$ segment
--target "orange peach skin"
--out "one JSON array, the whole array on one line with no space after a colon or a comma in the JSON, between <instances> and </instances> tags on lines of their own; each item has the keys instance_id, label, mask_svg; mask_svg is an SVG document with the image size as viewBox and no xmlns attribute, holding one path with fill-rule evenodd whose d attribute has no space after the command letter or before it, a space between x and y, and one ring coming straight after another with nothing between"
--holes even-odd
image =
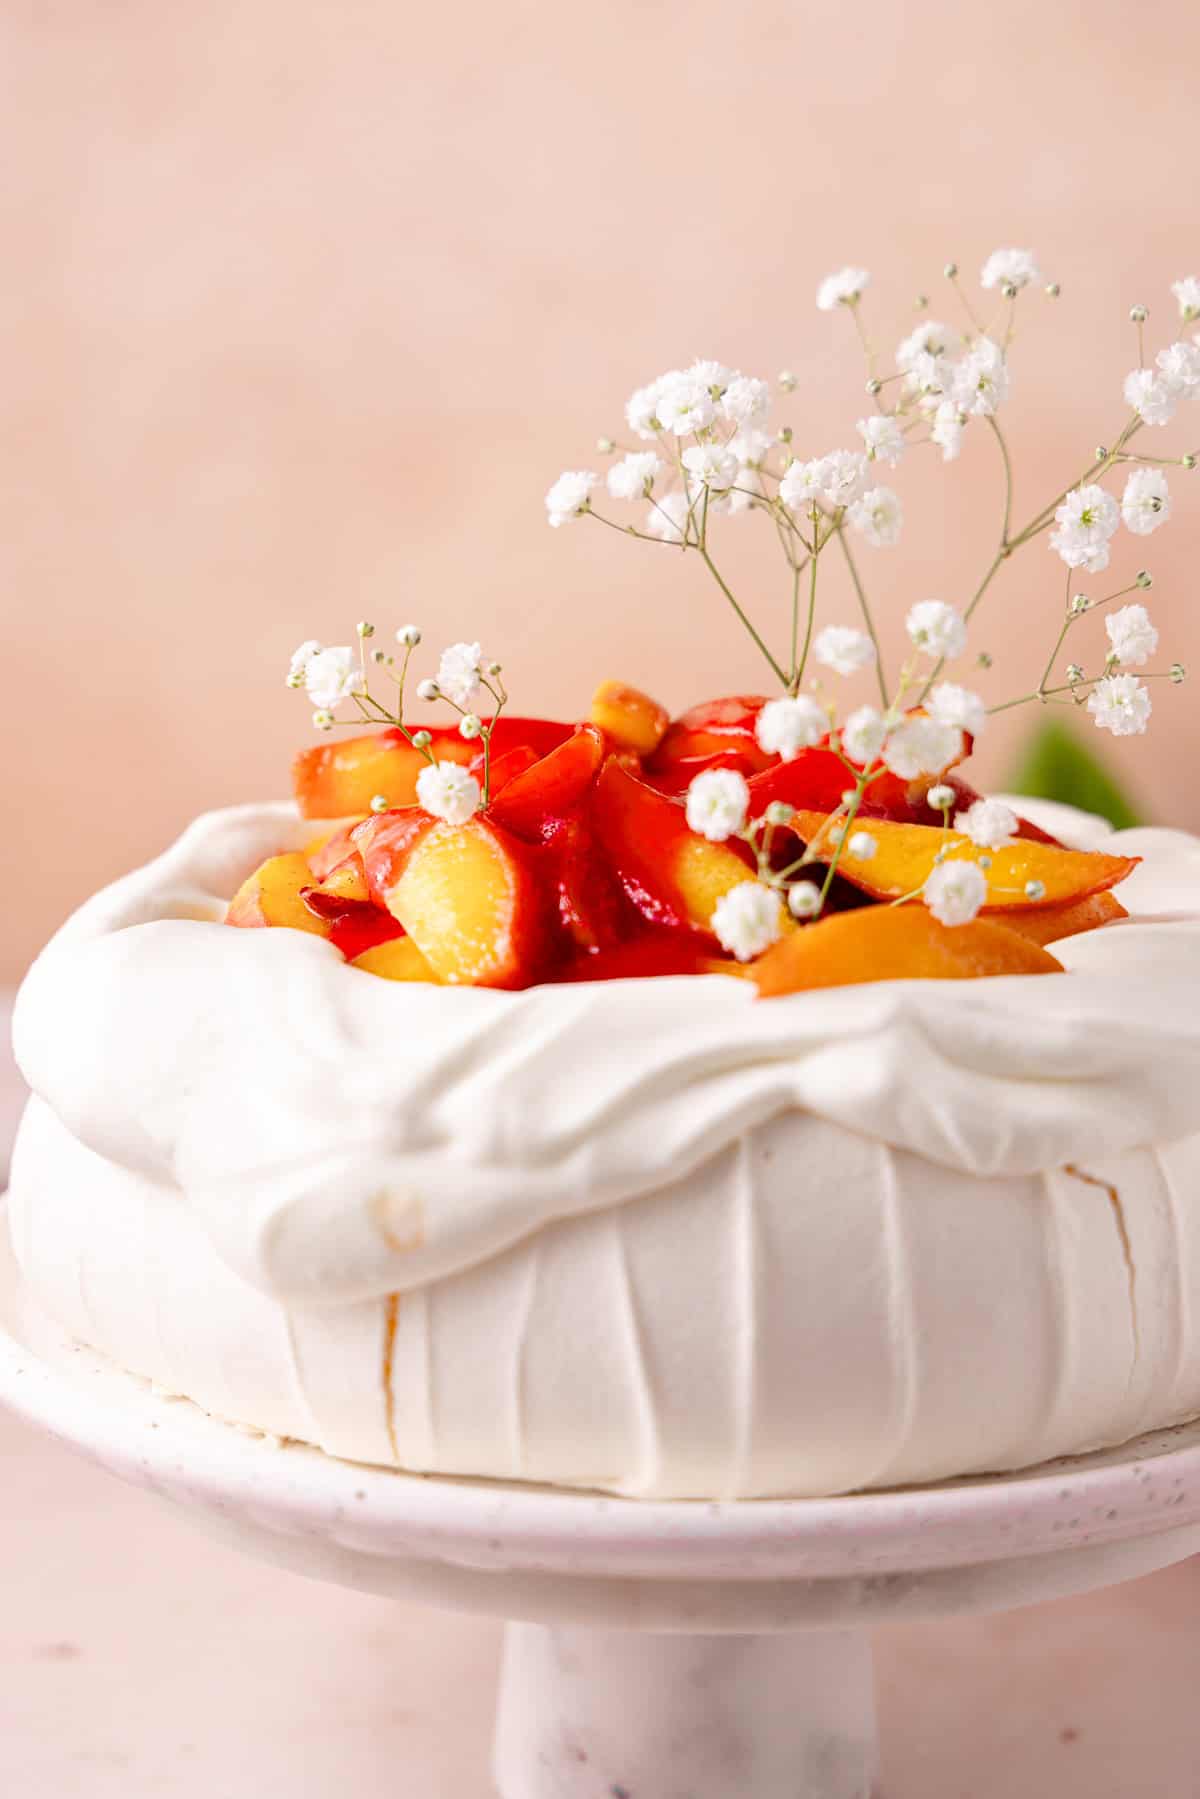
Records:
<instances>
[{"instance_id":1,"label":"orange peach skin","mask_svg":"<svg viewBox=\"0 0 1200 1799\"><path fill-rule=\"evenodd\" d=\"M505 988L524 988L540 976L551 956L548 892L540 876L536 850L480 815L460 826L437 821L414 809L414 813L386 815L373 835L368 822L357 831L371 889L404 928L441 982Z\"/></svg>"},{"instance_id":2,"label":"orange peach skin","mask_svg":"<svg viewBox=\"0 0 1200 1799\"><path fill-rule=\"evenodd\" d=\"M1126 909L1111 891L1101 891L1076 902L1055 906L1029 906L1022 910L1014 909L1003 914L1004 927L1018 932L1033 942L1044 945L1098 928L1129 916Z\"/></svg>"},{"instance_id":3,"label":"orange peach skin","mask_svg":"<svg viewBox=\"0 0 1200 1799\"><path fill-rule=\"evenodd\" d=\"M839 914L793 932L751 965L750 972L763 998L874 981L902 979L967 979L1001 975L1063 973L1061 964L1041 946L998 923L980 920L958 927L943 927L922 904L865 909Z\"/></svg>"},{"instance_id":4,"label":"orange peach skin","mask_svg":"<svg viewBox=\"0 0 1200 1799\"><path fill-rule=\"evenodd\" d=\"M605 736L596 726L589 724L580 726L567 740L510 780L489 805L488 815L494 822L530 842L543 842L579 810L603 763L606 752Z\"/></svg>"},{"instance_id":5,"label":"orange peach skin","mask_svg":"<svg viewBox=\"0 0 1200 1799\"><path fill-rule=\"evenodd\" d=\"M989 856L987 913L1072 903L1113 887L1129 875L1141 859L1072 850L1023 839L999 850L985 851L954 830L947 833L932 826L901 824L870 818L854 825L875 840L876 852L869 860L856 857L846 847L838 863L838 872L862 890L880 899L896 899L918 891L934 868L939 851L947 848L950 859L976 862ZM835 851L827 830L841 827L842 820L802 810L795 815L794 830L826 861ZM1026 897L1026 882L1039 881L1045 890L1036 902Z\"/></svg>"},{"instance_id":6,"label":"orange peach skin","mask_svg":"<svg viewBox=\"0 0 1200 1799\"><path fill-rule=\"evenodd\" d=\"M294 793L302 816L332 819L368 813L373 797L381 794L391 807L416 805L416 780L427 759L410 745L401 733L394 729L315 745L299 754L293 762ZM570 727L545 720L502 717L496 723L490 749L494 759L526 744L538 755L545 755L568 735ZM433 729L430 749L435 758L470 766L479 757L479 744L462 739L456 729Z\"/></svg>"},{"instance_id":7,"label":"orange peach skin","mask_svg":"<svg viewBox=\"0 0 1200 1799\"><path fill-rule=\"evenodd\" d=\"M312 873L304 854L293 852L268 859L242 884L230 903L224 923L238 927L284 926L325 937L329 937L329 924L312 913L304 903L302 891L312 886Z\"/></svg>"},{"instance_id":8,"label":"orange peach skin","mask_svg":"<svg viewBox=\"0 0 1200 1799\"><path fill-rule=\"evenodd\" d=\"M650 756L656 751L669 726L669 712L641 690L616 681L605 681L597 688L592 698L589 715L590 722L602 731L615 747L631 751L640 756Z\"/></svg>"},{"instance_id":9,"label":"orange peach skin","mask_svg":"<svg viewBox=\"0 0 1200 1799\"><path fill-rule=\"evenodd\" d=\"M710 842L689 830L683 804L645 785L613 758L606 763L593 789L592 820L598 839L617 872L632 902L655 925L684 926L711 933L712 915L719 900L734 887L754 876L752 864L727 844Z\"/></svg>"}]
</instances>

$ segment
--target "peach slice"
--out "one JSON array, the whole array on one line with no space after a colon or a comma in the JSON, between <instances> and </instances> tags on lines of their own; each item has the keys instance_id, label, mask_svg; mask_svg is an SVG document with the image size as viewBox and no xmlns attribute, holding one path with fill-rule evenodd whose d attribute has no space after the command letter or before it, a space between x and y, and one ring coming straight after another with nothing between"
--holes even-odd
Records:
<instances>
[{"instance_id":1,"label":"peach slice","mask_svg":"<svg viewBox=\"0 0 1200 1799\"><path fill-rule=\"evenodd\" d=\"M854 856L847 845L838 863L838 872L860 889L879 899L896 899L919 890L935 866L938 854L945 848L952 859L974 861L989 858L987 912L1024 911L1032 905L1054 906L1077 901L1112 887L1127 877L1141 859L1072 850L1022 839L994 852L980 849L962 834L922 825L900 824L880 819L866 819L860 828L874 839L877 852L867 860ZM828 832L841 826L841 821L816 812L798 811L793 822L794 830L826 860L835 848ZM1026 894L1026 885L1037 881L1042 890L1035 901Z\"/></svg>"},{"instance_id":2,"label":"peach slice","mask_svg":"<svg viewBox=\"0 0 1200 1799\"><path fill-rule=\"evenodd\" d=\"M389 831L383 826L363 851L370 885L427 959L438 981L518 989L538 978L551 953L548 901L534 849L482 815L458 827L417 813L414 821L403 814L389 815L400 822ZM368 827L359 827L365 842Z\"/></svg>"},{"instance_id":3,"label":"peach slice","mask_svg":"<svg viewBox=\"0 0 1200 1799\"><path fill-rule=\"evenodd\" d=\"M1111 891L1104 890L1077 901L1051 906L1029 906L1022 910L1014 909L1005 913L1003 919L1005 928L1018 932L1033 942L1043 945L1092 930L1129 916L1126 909Z\"/></svg>"},{"instance_id":4,"label":"peach slice","mask_svg":"<svg viewBox=\"0 0 1200 1799\"><path fill-rule=\"evenodd\" d=\"M349 965L392 981L436 982L437 978L430 965L411 938L405 935L399 936L370 948L352 958Z\"/></svg>"},{"instance_id":5,"label":"peach slice","mask_svg":"<svg viewBox=\"0 0 1200 1799\"><path fill-rule=\"evenodd\" d=\"M490 759L490 791L493 798L516 777L523 774L540 760L536 752L527 745L522 745ZM484 784L485 758L482 752L477 752L470 766L470 771L477 779L482 790Z\"/></svg>"},{"instance_id":6,"label":"peach slice","mask_svg":"<svg viewBox=\"0 0 1200 1799\"><path fill-rule=\"evenodd\" d=\"M718 901L733 887L753 877L753 860L742 845L710 842L689 830L683 804L650 788L611 757L605 764L593 790L592 819L596 834L632 902L652 924L689 927L710 933L713 913Z\"/></svg>"},{"instance_id":7,"label":"peach slice","mask_svg":"<svg viewBox=\"0 0 1200 1799\"><path fill-rule=\"evenodd\" d=\"M640 756L653 755L667 731L670 720L668 711L639 689L616 681L605 681L594 692L589 713L590 722L604 733L614 747L631 751Z\"/></svg>"},{"instance_id":8,"label":"peach slice","mask_svg":"<svg viewBox=\"0 0 1200 1799\"><path fill-rule=\"evenodd\" d=\"M393 808L416 804L416 780L426 759L395 729L315 745L297 755L292 766L295 796L303 817L335 818L368 813L373 797L381 794ZM494 758L525 744L540 756L546 754L568 735L571 727L551 721L502 717L496 723L490 747ZM469 766L479 754L478 745L463 739L456 729L432 729L430 750L437 759Z\"/></svg>"},{"instance_id":9,"label":"peach slice","mask_svg":"<svg viewBox=\"0 0 1200 1799\"><path fill-rule=\"evenodd\" d=\"M574 950L594 955L623 943L640 922L587 822L578 818L565 821L546 845L544 852L557 895L559 920Z\"/></svg>"},{"instance_id":10,"label":"peach slice","mask_svg":"<svg viewBox=\"0 0 1200 1799\"><path fill-rule=\"evenodd\" d=\"M317 917L305 904L302 893L312 887L312 874L305 856L298 851L269 858L252 873L233 896L224 923L239 927L258 927L281 926L329 937L329 922Z\"/></svg>"},{"instance_id":11,"label":"peach slice","mask_svg":"<svg viewBox=\"0 0 1200 1799\"><path fill-rule=\"evenodd\" d=\"M597 776L606 754L605 736L595 725L582 725L567 740L510 781L493 800L488 810L491 819L529 842L545 841L562 822L576 813Z\"/></svg>"},{"instance_id":12,"label":"peach slice","mask_svg":"<svg viewBox=\"0 0 1200 1799\"><path fill-rule=\"evenodd\" d=\"M659 978L720 973L742 978L750 977L750 966L713 954L701 940L692 933L652 930L643 932L629 940L571 960L555 978L567 983L638 978Z\"/></svg>"},{"instance_id":13,"label":"peach slice","mask_svg":"<svg viewBox=\"0 0 1200 1799\"><path fill-rule=\"evenodd\" d=\"M923 905L916 903L898 907L872 907L839 914L792 932L750 966L761 996L768 997L823 988L894 979L965 979L991 976L1064 972L1060 963L1044 948L1006 926L982 919L957 927L942 926Z\"/></svg>"},{"instance_id":14,"label":"peach slice","mask_svg":"<svg viewBox=\"0 0 1200 1799\"><path fill-rule=\"evenodd\" d=\"M747 776L770 767L777 759L760 748L755 737L756 718L767 700L761 695L736 695L696 705L671 723L649 764L656 776L670 776L686 785L686 779L714 763L714 758L730 758L729 764Z\"/></svg>"}]
</instances>

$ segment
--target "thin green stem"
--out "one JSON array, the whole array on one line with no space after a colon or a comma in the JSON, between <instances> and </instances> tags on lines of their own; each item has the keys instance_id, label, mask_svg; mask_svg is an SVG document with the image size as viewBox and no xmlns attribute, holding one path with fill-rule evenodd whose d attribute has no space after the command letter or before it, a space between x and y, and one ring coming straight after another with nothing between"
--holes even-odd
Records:
<instances>
[{"instance_id":1,"label":"thin green stem","mask_svg":"<svg viewBox=\"0 0 1200 1799\"><path fill-rule=\"evenodd\" d=\"M742 624L769 665L782 687L787 688L789 684L788 676L781 667L746 614L717 568L705 545L700 545L699 552L706 566Z\"/></svg>"},{"instance_id":2,"label":"thin green stem","mask_svg":"<svg viewBox=\"0 0 1200 1799\"><path fill-rule=\"evenodd\" d=\"M838 540L850 574L867 631L876 651L876 675L882 703L886 711L888 704L887 680L883 664L881 648L864 587L853 555L846 537L844 521L837 529Z\"/></svg>"}]
</instances>

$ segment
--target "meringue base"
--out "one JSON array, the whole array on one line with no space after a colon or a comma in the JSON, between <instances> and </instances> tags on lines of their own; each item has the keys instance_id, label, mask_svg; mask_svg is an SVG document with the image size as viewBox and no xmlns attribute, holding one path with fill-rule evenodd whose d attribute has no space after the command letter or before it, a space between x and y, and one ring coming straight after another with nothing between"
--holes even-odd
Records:
<instances>
[{"instance_id":1,"label":"meringue base","mask_svg":"<svg viewBox=\"0 0 1200 1799\"><path fill-rule=\"evenodd\" d=\"M1200 1138L1032 1176L971 1177L801 1112L784 1113L753 1129L677 1183L632 1202L560 1221L478 1265L396 1296L316 1307L287 1304L248 1284L220 1257L179 1191L112 1163L81 1144L35 1099L20 1132L10 1206L15 1252L35 1297L71 1335L219 1417L313 1444L338 1457L425 1472L525 1480L644 1497L720 1499L822 1495L1014 1469L1111 1445L1200 1414L1200 1147Z\"/></svg>"}]
</instances>

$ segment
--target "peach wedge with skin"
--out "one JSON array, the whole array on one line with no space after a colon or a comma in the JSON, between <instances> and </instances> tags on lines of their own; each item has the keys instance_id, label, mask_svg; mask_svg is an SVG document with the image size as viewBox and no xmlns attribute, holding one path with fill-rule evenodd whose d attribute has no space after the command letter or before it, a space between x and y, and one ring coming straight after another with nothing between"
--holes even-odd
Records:
<instances>
[{"instance_id":1,"label":"peach wedge with skin","mask_svg":"<svg viewBox=\"0 0 1200 1799\"><path fill-rule=\"evenodd\" d=\"M690 830L682 803L645 785L612 758L602 769L592 795L592 823L598 839L633 903L653 925L687 926L711 934L712 918L718 902L730 889L754 877L754 866L727 843L709 841Z\"/></svg>"},{"instance_id":2,"label":"peach wedge with skin","mask_svg":"<svg viewBox=\"0 0 1200 1799\"><path fill-rule=\"evenodd\" d=\"M312 888L313 880L308 862L303 854L296 852L271 857L258 867L240 887L230 903L224 922L237 927L260 927L281 926L329 937L329 923L315 916L302 899L303 890Z\"/></svg>"},{"instance_id":3,"label":"peach wedge with skin","mask_svg":"<svg viewBox=\"0 0 1200 1799\"><path fill-rule=\"evenodd\" d=\"M967 979L1002 975L1062 973L1062 966L1045 948L1001 924L982 919L957 927L942 926L922 904L912 903L901 907L881 906L841 913L793 932L751 965L750 973L763 997L884 980L911 979Z\"/></svg>"},{"instance_id":4,"label":"peach wedge with skin","mask_svg":"<svg viewBox=\"0 0 1200 1799\"><path fill-rule=\"evenodd\" d=\"M1111 891L1104 890L1078 901L1052 906L1029 906L1021 910L1012 909L1003 913L1003 923L1007 929L1019 932L1033 942L1044 945L1093 930L1129 916L1126 909Z\"/></svg>"},{"instance_id":5,"label":"peach wedge with skin","mask_svg":"<svg viewBox=\"0 0 1200 1799\"><path fill-rule=\"evenodd\" d=\"M390 859L390 870L377 885L370 848L364 853L369 877L375 890L443 983L522 989L538 979L548 959L550 940L547 897L532 848L479 815L461 826L430 820L426 828L414 831L403 853Z\"/></svg>"},{"instance_id":6,"label":"peach wedge with skin","mask_svg":"<svg viewBox=\"0 0 1200 1799\"><path fill-rule=\"evenodd\" d=\"M428 962L409 936L401 936L384 943L374 946L351 960L350 966L392 981L436 983L437 978Z\"/></svg>"},{"instance_id":7,"label":"peach wedge with skin","mask_svg":"<svg viewBox=\"0 0 1200 1799\"><path fill-rule=\"evenodd\" d=\"M858 888L880 899L897 899L920 891L944 850L948 859L991 862L987 870L988 894L983 910L990 913L1072 903L1114 887L1132 872L1140 858L1071 850L1022 838L996 851L979 848L960 832L923 825L899 824L871 818L856 822L849 835L862 831L874 841L874 854L864 859L851 853L848 842L838 863L838 872ZM830 832L844 827L841 819L801 810L793 820L793 828L823 862L833 857L835 845ZM1038 885L1035 899L1026 891L1031 882Z\"/></svg>"},{"instance_id":8,"label":"peach wedge with skin","mask_svg":"<svg viewBox=\"0 0 1200 1799\"><path fill-rule=\"evenodd\" d=\"M657 749L670 723L670 713L640 689L615 681L604 681L596 690L590 704L589 721L601 730L616 748L631 751L643 757L652 755Z\"/></svg>"}]
</instances>

